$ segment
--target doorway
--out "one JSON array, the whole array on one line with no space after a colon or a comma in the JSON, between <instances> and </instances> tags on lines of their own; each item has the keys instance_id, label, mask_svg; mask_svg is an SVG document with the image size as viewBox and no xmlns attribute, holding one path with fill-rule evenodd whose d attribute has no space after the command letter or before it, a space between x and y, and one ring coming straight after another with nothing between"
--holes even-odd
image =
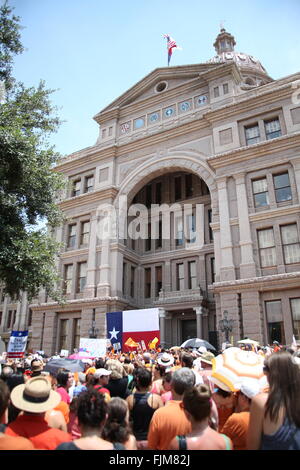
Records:
<instances>
[{"instance_id":1,"label":"doorway","mask_svg":"<svg viewBox=\"0 0 300 470\"><path fill-rule=\"evenodd\" d=\"M197 336L196 320L181 320L181 323L182 343L188 339L192 338L196 338Z\"/></svg>"}]
</instances>

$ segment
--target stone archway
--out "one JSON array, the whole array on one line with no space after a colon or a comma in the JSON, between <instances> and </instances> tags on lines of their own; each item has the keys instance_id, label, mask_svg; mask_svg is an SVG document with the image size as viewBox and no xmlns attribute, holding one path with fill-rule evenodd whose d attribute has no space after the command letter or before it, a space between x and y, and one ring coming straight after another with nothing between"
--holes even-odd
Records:
<instances>
[{"instance_id":1,"label":"stone archway","mask_svg":"<svg viewBox=\"0 0 300 470\"><path fill-rule=\"evenodd\" d=\"M213 217L218 214L218 210L217 187L215 179L215 174L209 166L204 156L195 152L189 151L181 152L170 152L167 156L163 156L158 160L157 155L151 158L134 169L125 177L120 186L119 192L115 200L115 204L117 207L120 196L126 196L130 200L136 192L149 181L159 175L171 171L186 171L196 175L206 183L210 191L212 212Z\"/></svg>"}]
</instances>

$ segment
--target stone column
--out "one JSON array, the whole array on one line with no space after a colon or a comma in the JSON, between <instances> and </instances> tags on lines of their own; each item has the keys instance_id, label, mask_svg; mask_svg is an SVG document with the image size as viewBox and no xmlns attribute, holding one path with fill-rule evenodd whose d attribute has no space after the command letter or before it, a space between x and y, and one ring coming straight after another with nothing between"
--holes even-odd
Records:
<instances>
[{"instance_id":1,"label":"stone column","mask_svg":"<svg viewBox=\"0 0 300 470\"><path fill-rule=\"evenodd\" d=\"M230 224L230 218L228 202L227 183L227 177L217 179L218 196L219 200L219 210L220 232L221 261L220 272L220 281L235 280L235 270L233 260L233 251L231 231Z\"/></svg>"},{"instance_id":2,"label":"stone column","mask_svg":"<svg viewBox=\"0 0 300 470\"><path fill-rule=\"evenodd\" d=\"M90 230L89 249L87 265L87 273L86 286L84 290L84 297L95 297L96 281L96 264L97 254L96 250L97 244L97 219L96 215L92 215L90 222Z\"/></svg>"},{"instance_id":3,"label":"stone column","mask_svg":"<svg viewBox=\"0 0 300 470\"><path fill-rule=\"evenodd\" d=\"M8 295L5 295L3 304L2 317L2 326L0 330L1 331L5 331L6 327L7 319L8 308L7 310L8 302Z\"/></svg>"},{"instance_id":4,"label":"stone column","mask_svg":"<svg viewBox=\"0 0 300 470\"><path fill-rule=\"evenodd\" d=\"M159 308L159 314L160 332L160 343L163 347L165 344L165 328L166 316L166 312L164 308Z\"/></svg>"},{"instance_id":5,"label":"stone column","mask_svg":"<svg viewBox=\"0 0 300 470\"><path fill-rule=\"evenodd\" d=\"M255 264L253 256L253 244L251 235L248 206L247 195L245 181L245 173L234 175L236 186L237 199L238 211L239 222L240 242L241 256L240 275L241 278L250 278L256 276L256 271Z\"/></svg>"},{"instance_id":6,"label":"stone column","mask_svg":"<svg viewBox=\"0 0 300 470\"><path fill-rule=\"evenodd\" d=\"M202 316L204 312L202 306L197 306L199 307L194 307L193 310L195 311L196 315L196 320L197 338L203 339L202 338L203 331L202 326Z\"/></svg>"},{"instance_id":7,"label":"stone column","mask_svg":"<svg viewBox=\"0 0 300 470\"><path fill-rule=\"evenodd\" d=\"M18 323L18 330L25 330L26 328L26 317L28 304L27 299L27 292L23 291L21 295L21 303L19 317L17 321Z\"/></svg>"}]
</instances>

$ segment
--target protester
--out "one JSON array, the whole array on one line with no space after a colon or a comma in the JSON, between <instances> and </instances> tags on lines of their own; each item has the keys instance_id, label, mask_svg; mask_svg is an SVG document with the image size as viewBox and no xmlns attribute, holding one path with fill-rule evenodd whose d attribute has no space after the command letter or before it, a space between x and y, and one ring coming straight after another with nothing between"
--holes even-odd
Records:
<instances>
[{"instance_id":1,"label":"protester","mask_svg":"<svg viewBox=\"0 0 300 470\"><path fill-rule=\"evenodd\" d=\"M189 388L193 387L195 382L195 375L191 369L185 368L180 368L173 373L171 384L171 388L173 399L167 402L165 406L155 411L150 423L148 435L148 445L149 449L160 450L167 450L170 442L177 434L188 434L191 430L191 425L184 412L181 406L183 394Z\"/></svg>"},{"instance_id":2,"label":"protester","mask_svg":"<svg viewBox=\"0 0 300 470\"><path fill-rule=\"evenodd\" d=\"M162 401L164 405L170 400L172 399L171 384L171 383L173 372L171 369L170 371L166 373L163 379L162 385L165 391L161 396Z\"/></svg>"},{"instance_id":3,"label":"protester","mask_svg":"<svg viewBox=\"0 0 300 470\"><path fill-rule=\"evenodd\" d=\"M111 398L110 393L110 392L107 387L108 383L109 383L109 379L112 372L106 369L102 368L100 369L96 369L95 374L94 372L93 388L100 393L104 395L106 402L109 402Z\"/></svg>"},{"instance_id":4,"label":"protester","mask_svg":"<svg viewBox=\"0 0 300 470\"><path fill-rule=\"evenodd\" d=\"M151 386L152 377L151 370L144 368L138 368L135 375L136 389L135 393L127 397L126 401L127 401L133 428L133 433L137 441L137 445L138 449L146 449L148 446L147 436L150 422L155 410L163 406L163 403L159 395L150 393L149 390Z\"/></svg>"},{"instance_id":5,"label":"protester","mask_svg":"<svg viewBox=\"0 0 300 470\"><path fill-rule=\"evenodd\" d=\"M264 369L269 383L269 394L263 393L253 398L250 410L250 419L247 444L247 449L252 450L258 449L265 450L300 450L300 402L299 398L300 382L300 371L299 367L290 354L286 352L277 352L265 359Z\"/></svg>"},{"instance_id":6,"label":"protester","mask_svg":"<svg viewBox=\"0 0 300 470\"><path fill-rule=\"evenodd\" d=\"M102 436L104 439L113 443L122 443L127 450L137 450L136 439L132 433L129 423L129 410L128 405L126 401L118 397L113 397L108 405L108 416L104 426Z\"/></svg>"},{"instance_id":7,"label":"protester","mask_svg":"<svg viewBox=\"0 0 300 470\"><path fill-rule=\"evenodd\" d=\"M234 393L228 390L225 390L225 386L223 384L219 383L217 388L215 388L212 397L217 407L218 415L218 423L219 421L218 429L220 432L223 427L225 423L235 410L236 402L236 397Z\"/></svg>"},{"instance_id":8,"label":"protester","mask_svg":"<svg viewBox=\"0 0 300 470\"><path fill-rule=\"evenodd\" d=\"M80 393L87 390L86 383L86 376L83 372L79 372L78 375L78 379L76 384L73 390L73 398L77 397Z\"/></svg>"},{"instance_id":9,"label":"protester","mask_svg":"<svg viewBox=\"0 0 300 470\"><path fill-rule=\"evenodd\" d=\"M211 393L208 387L202 383L197 386L187 389L183 396L183 406L184 412L191 424L191 431L188 433L178 433L172 440L167 449L174 450L232 450L232 445L231 440L223 434L221 434L214 430L209 425L209 419L211 412Z\"/></svg>"},{"instance_id":10,"label":"protester","mask_svg":"<svg viewBox=\"0 0 300 470\"><path fill-rule=\"evenodd\" d=\"M237 402L236 411L227 420L222 428L221 432L228 436L232 441L234 450L247 450L247 438L250 415L250 408L252 399L259 393L259 384L254 380L246 379L242 382L240 390L237 394Z\"/></svg>"},{"instance_id":11,"label":"protester","mask_svg":"<svg viewBox=\"0 0 300 470\"><path fill-rule=\"evenodd\" d=\"M9 435L14 436L22 436L28 438L37 449L44 449L49 450L54 449L62 442L72 440L69 434L58 429L51 428L45 420L45 415L46 411L54 408L60 402L60 395L56 392L52 390L49 381L46 377L38 376L28 380L25 384L19 385L12 390L11 395L11 401L15 407L23 411L14 422L10 423L5 432Z\"/></svg>"},{"instance_id":12,"label":"protester","mask_svg":"<svg viewBox=\"0 0 300 470\"><path fill-rule=\"evenodd\" d=\"M57 375L57 387L56 391L60 394L61 398L61 400L65 402L69 405L71 401L70 395L69 395L68 391L72 384L73 378L73 374L70 372L66 370L60 370Z\"/></svg>"},{"instance_id":13,"label":"protester","mask_svg":"<svg viewBox=\"0 0 300 470\"><path fill-rule=\"evenodd\" d=\"M166 392L163 386L163 380L166 373L173 365L174 363L174 357L170 354L169 354L165 352L157 359L157 363L154 367L153 376L153 383L151 391L151 393L155 393L159 395L161 395Z\"/></svg>"},{"instance_id":14,"label":"protester","mask_svg":"<svg viewBox=\"0 0 300 470\"><path fill-rule=\"evenodd\" d=\"M111 372L109 381L106 387L109 391L112 398L117 396L121 398L126 399L126 397L130 395L130 392L128 388L128 379L125 371L121 363L118 360L110 359L106 362L106 368Z\"/></svg>"},{"instance_id":15,"label":"protester","mask_svg":"<svg viewBox=\"0 0 300 470\"><path fill-rule=\"evenodd\" d=\"M113 444L103 439L102 434L107 412L107 405L103 396L94 390L90 390L81 393L77 398L77 413L78 421L81 433L81 437L70 442L61 443L55 450L102 450L125 449L124 445L117 443Z\"/></svg>"},{"instance_id":16,"label":"protester","mask_svg":"<svg viewBox=\"0 0 300 470\"><path fill-rule=\"evenodd\" d=\"M194 367L194 359L193 355L188 353L184 353L181 357L181 363L182 367L186 367L191 369L194 372L195 376L195 385L197 385L204 382L202 378L198 372Z\"/></svg>"},{"instance_id":17,"label":"protester","mask_svg":"<svg viewBox=\"0 0 300 470\"><path fill-rule=\"evenodd\" d=\"M44 365L43 362L35 358L33 360L32 358L30 369L31 367L31 377L39 376L43 370L44 369Z\"/></svg>"},{"instance_id":18,"label":"protester","mask_svg":"<svg viewBox=\"0 0 300 470\"><path fill-rule=\"evenodd\" d=\"M10 392L8 387L3 380L0 379L0 450L34 450L34 447L30 440L23 437L15 437L4 434L6 429L7 419L8 407L10 396Z\"/></svg>"}]
</instances>

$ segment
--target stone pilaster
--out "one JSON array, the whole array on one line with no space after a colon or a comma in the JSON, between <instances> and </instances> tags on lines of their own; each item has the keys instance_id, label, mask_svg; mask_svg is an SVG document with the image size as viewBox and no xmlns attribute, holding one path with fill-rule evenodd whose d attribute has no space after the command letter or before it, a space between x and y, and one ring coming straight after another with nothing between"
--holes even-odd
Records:
<instances>
[{"instance_id":1,"label":"stone pilaster","mask_svg":"<svg viewBox=\"0 0 300 470\"><path fill-rule=\"evenodd\" d=\"M97 254L96 250L97 244L97 217L93 216L90 221L90 230L89 249L87 265L87 273L86 286L84 290L84 297L95 297L96 283L96 266Z\"/></svg>"},{"instance_id":2,"label":"stone pilaster","mask_svg":"<svg viewBox=\"0 0 300 470\"><path fill-rule=\"evenodd\" d=\"M230 223L230 218L228 202L227 182L227 178L225 177L223 178L219 178L217 181L219 204L219 212L220 234L221 261L220 270L220 280L222 281L235 280L235 269L233 259L233 249L231 232Z\"/></svg>"},{"instance_id":3,"label":"stone pilaster","mask_svg":"<svg viewBox=\"0 0 300 470\"><path fill-rule=\"evenodd\" d=\"M240 278L250 278L256 276L256 269L254 260L253 255L253 244L251 235L248 206L247 195L245 181L245 173L234 175L236 185L237 201L239 222L240 244L241 255L240 274Z\"/></svg>"},{"instance_id":4,"label":"stone pilaster","mask_svg":"<svg viewBox=\"0 0 300 470\"><path fill-rule=\"evenodd\" d=\"M166 316L166 312L164 308L159 308L159 314L160 332L160 343L163 347L165 344L165 330Z\"/></svg>"}]
</instances>

